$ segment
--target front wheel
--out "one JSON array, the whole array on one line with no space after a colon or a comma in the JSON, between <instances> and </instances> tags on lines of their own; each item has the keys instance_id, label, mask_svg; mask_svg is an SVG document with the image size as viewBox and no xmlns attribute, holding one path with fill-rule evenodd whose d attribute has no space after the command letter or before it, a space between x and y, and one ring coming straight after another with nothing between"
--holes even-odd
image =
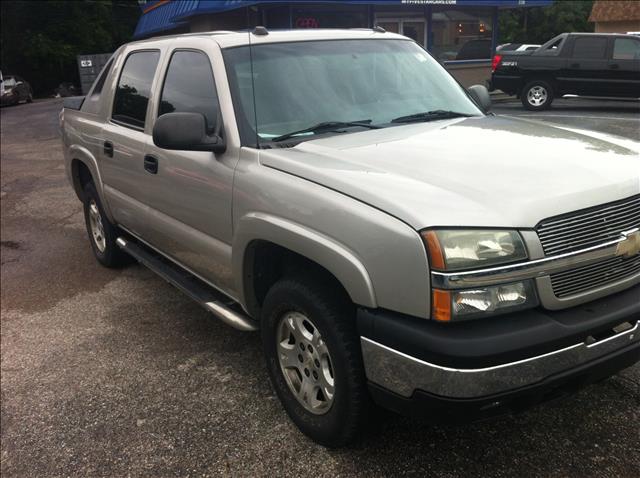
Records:
<instances>
[{"instance_id":1,"label":"front wheel","mask_svg":"<svg viewBox=\"0 0 640 478\"><path fill-rule=\"evenodd\" d=\"M263 306L261 335L271 381L287 413L302 432L320 444L331 447L343 446L353 440L361 430L370 406L360 347L355 325L354 307L340 298L340 294L320 280L287 278L279 281L269 290Z\"/></svg>"},{"instance_id":2,"label":"front wheel","mask_svg":"<svg viewBox=\"0 0 640 478\"><path fill-rule=\"evenodd\" d=\"M535 80L528 83L523 89L521 95L521 102L526 109L534 111L538 111L548 109L553 101L554 95L553 89L550 84L545 81L539 80Z\"/></svg>"}]
</instances>

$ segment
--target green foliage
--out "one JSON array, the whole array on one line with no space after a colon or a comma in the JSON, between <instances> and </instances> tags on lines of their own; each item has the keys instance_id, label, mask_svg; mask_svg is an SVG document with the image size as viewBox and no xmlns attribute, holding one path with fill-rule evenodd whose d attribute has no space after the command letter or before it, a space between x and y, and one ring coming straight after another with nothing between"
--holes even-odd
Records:
<instances>
[{"instance_id":1,"label":"green foliage","mask_svg":"<svg viewBox=\"0 0 640 478\"><path fill-rule=\"evenodd\" d=\"M591 32L595 29L593 23L587 22L592 8L593 0L556 0L552 6L547 7L522 8L505 10L501 10L499 16L499 43L517 42L522 43L537 43L541 44L561 33L568 32Z\"/></svg>"},{"instance_id":2,"label":"green foliage","mask_svg":"<svg viewBox=\"0 0 640 478\"><path fill-rule=\"evenodd\" d=\"M6 0L0 2L0 18L1 22L0 47L1 52L0 67L5 74L17 74L24 77L32 86L37 95L49 95L62 82L71 82L79 86L76 56L80 54L111 53L121 44L131 40L140 14L137 0L87 0L65 1L20 1Z\"/></svg>"}]
</instances>

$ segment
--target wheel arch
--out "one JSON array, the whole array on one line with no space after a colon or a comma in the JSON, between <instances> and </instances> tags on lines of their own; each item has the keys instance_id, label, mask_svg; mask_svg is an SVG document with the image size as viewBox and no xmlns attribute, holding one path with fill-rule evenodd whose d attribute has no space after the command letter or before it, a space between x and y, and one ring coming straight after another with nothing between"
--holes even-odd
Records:
<instances>
[{"instance_id":1,"label":"wheel arch","mask_svg":"<svg viewBox=\"0 0 640 478\"><path fill-rule=\"evenodd\" d=\"M68 175L73 188L78 198L84 202L83 188L89 178L93 182L99 195L106 214L111 222L113 219L108 203L105 199L102 178L95 158L88 149L78 145L70 145L68 154L70 159L68 167Z\"/></svg>"},{"instance_id":2,"label":"wheel arch","mask_svg":"<svg viewBox=\"0 0 640 478\"><path fill-rule=\"evenodd\" d=\"M238 223L233 244L232 265L237 288L241 302L252 316L257 317L261 309L261 301L269 287L292 266L302 269L310 268L336 282L348 296L353 303L372 308L377 306L373 285L366 268L353 251L333 239L307 227L279 217L261 213L252 213L243 217Z\"/></svg>"}]
</instances>

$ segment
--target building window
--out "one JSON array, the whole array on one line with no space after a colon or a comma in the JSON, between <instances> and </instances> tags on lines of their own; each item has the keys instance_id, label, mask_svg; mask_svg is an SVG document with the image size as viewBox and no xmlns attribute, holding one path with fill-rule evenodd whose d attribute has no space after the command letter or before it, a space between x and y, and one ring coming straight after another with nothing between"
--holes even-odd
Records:
<instances>
[{"instance_id":1,"label":"building window","mask_svg":"<svg viewBox=\"0 0 640 478\"><path fill-rule=\"evenodd\" d=\"M343 6L327 6L320 5L312 7L292 7L291 18L293 28L360 28L367 27L368 23L366 9L358 6L347 5Z\"/></svg>"},{"instance_id":2,"label":"building window","mask_svg":"<svg viewBox=\"0 0 640 478\"><path fill-rule=\"evenodd\" d=\"M460 60L475 60L490 59L492 55L492 33L493 29L491 9L474 8L456 9L434 8L432 16L432 51L436 58L443 61Z\"/></svg>"}]
</instances>

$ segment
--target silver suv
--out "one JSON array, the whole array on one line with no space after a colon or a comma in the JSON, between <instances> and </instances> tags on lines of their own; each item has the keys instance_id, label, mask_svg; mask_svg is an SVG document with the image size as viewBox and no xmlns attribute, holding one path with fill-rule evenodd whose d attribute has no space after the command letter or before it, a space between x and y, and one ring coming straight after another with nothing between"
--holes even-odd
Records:
<instances>
[{"instance_id":1,"label":"silver suv","mask_svg":"<svg viewBox=\"0 0 640 478\"><path fill-rule=\"evenodd\" d=\"M60 116L68 177L84 206L88 233L95 256L104 266L117 267L136 259L185 292L218 318L242 331L260 330L271 381L288 414L304 433L326 446L343 446L361 429L373 402L402 413L425 415L432 420L466 420L521 408L610 375L640 359L640 148L638 142L489 114L489 96L482 86L464 89L426 52L410 39L380 30L269 31L261 27L250 33L215 32L158 38L124 45L113 55L86 97L68 100Z\"/></svg>"}]
</instances>

